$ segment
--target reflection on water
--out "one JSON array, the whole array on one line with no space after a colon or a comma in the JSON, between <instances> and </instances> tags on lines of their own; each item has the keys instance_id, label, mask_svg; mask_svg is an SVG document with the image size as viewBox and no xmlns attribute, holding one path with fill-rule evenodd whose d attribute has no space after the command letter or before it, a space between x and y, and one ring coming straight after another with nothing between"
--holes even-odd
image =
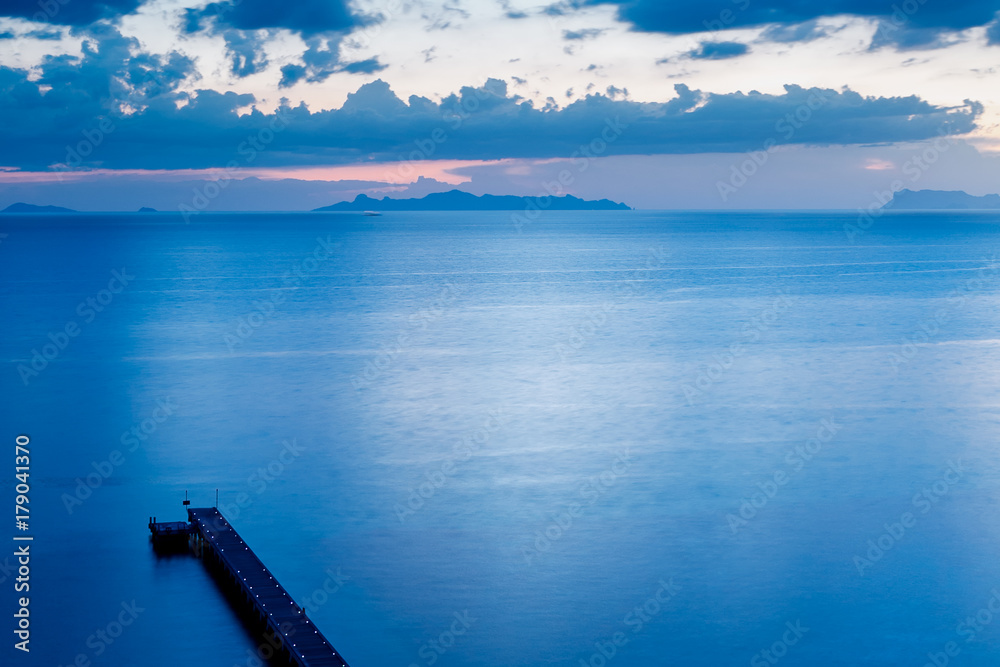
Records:
<instances>
[{"instance_id":1,"label":"reflection on water","mask_svg":"<svg viewBox=\"0 0 1000 667\"><path fill-rule=\"evenodd\" d=\"M984 623L972 635L958 624L987 606L1000 578L996 511L1000 272L990 264L1000 245L996 215L891 214L851 242L841 214L552 213L518 234L505 213L391 214L372 220L350 215L218 215L186 226L175 216L4 217L2 257L4 423L9 434L32 434L35 644L31 664L71 664L79 653L98 665L252 664L254 644L197 560L155 557L148 544L146 519L180 520L185 489L197 504L213 504L217 487L227 517L353 665L705 665L742 664L780 654L787 665L921 665L954 640L964 665L994 665L1000 650L1000 628ZM80 328L25 385L18 370L71 322ZM143 609L113 643L91 638L118 618L123 604ZM115 270L135 277L105 304L78 306L107 288Z\"/></svg>"}]
</instances>

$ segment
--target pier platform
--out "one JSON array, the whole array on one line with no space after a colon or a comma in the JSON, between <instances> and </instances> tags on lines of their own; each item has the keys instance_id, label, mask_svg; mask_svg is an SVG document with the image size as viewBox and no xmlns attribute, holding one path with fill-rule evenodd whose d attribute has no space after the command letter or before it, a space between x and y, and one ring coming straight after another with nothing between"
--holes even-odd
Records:
<instances>
[{"instance_id":1,"label":"pier platform","mask_svg":"<svg viewBox=\"0 0 1000 667\"><path fill-rule=\"evenodd\" d=\"M179 539L187 539L193 552L200 556L244 614L254 621L267 640L274 655L270 658L271 664L317 667L347 667L347 663L295 602L217 508L189 508L187 510L189 522L158 523L151 517L149 525L155 545L173 543Z\"/></svg>"}]
</instances>

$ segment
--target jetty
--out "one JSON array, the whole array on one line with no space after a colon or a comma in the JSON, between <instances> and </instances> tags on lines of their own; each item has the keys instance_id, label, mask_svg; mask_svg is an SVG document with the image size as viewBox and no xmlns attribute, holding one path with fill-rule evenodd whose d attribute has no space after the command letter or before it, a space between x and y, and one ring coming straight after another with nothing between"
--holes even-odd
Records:
<instances>
[{"instance_id":1,"label":"jetty","mask_svg":"<svg viewBox=\"0 0 1000 667\"><path fill-rule=\"evenodd\" d=\"M159 550L172 550L183 544L202 560L242 615L252 623L273 649L270 659L272 664L317 667L348 667L345 661L282 586L216 507L206 508L187 508L188 522L158 522L151 516L148 524L154 547Z\"/></svg>"}]
</instances>

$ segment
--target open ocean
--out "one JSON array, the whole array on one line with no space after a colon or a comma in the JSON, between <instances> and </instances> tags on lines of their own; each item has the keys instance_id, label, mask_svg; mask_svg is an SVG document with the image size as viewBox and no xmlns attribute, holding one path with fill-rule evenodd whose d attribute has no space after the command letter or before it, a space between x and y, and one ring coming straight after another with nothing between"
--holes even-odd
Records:
<instances>
[{"instance_id":1,"label":"open ocean","mask_svg":"<svg viewBox=\"0 0 1000 667\"><path fill-rule=\"evenodd\" d=\"M0 216L2 339L3 500L12 504L14 436L31 435L32 665L71 665L81 656L95 666L255 665L254 642L196 559L156 557L149 543L147 519L182 520L185 490L195 506L213 506L217 487L223 512L353 667L398 667L830 665L996 666L1000 656L1000 213L887 213L862 231L856 213L675 213L638 211L548 213L517 231L509 213L275 214L202 214L188 224L172 213ZM13 572L1 569L3 609L14 609ZM105 632L124 612L130 624L115 638ZM8 614L3 655L14 656Z\"/></svg>"}]
</instances>

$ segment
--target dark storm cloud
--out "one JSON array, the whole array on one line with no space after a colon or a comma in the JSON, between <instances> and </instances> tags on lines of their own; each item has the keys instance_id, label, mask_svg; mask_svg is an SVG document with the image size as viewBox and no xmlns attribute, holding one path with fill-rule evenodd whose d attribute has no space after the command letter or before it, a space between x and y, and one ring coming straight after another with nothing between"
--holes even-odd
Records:
<instances>
[{"instance_id":1,"label":"dark storm cloud","mask_svg":"<svg viewBox=\"0 0 1000 667\"><path fill-rule=\"evenodd\" d=\"M438 102L412 95L405 104L382 80L364 85L348 97L341 109L313 111L303 105L282 107L279 114L237 113L255 104L254 96L201 90L194 93L179 92L178 85L195 77L192 62L178 54L155 56L141 52L138 43L106 25L89 31L81 56L48 57L35 81L23 70L0 68L0 124L4 149L3 165L37 169L66 162L71 149L89 141L77 162L86 167L163 169L221 167L233 162L243 166L313 165L408 159L482 159L566 157L600 139L609 127L621 129L602 151L604 155L725 152L752 150L769 138L778 144L832 145L901 142L972 131L982 108L974 103L950 110L913 97L891 98L864 97L854 92L786 87L782 94L743 93L711 94L676 86L677 97L665 103L642 103L592 94L559 110L550 104L540 109L508 91L505 82L492 79L480 88L466 87ZM356 71L369 72L380 66L375 61L354 63ZM114 130L97 137L102 118L112 121Z\"/></svg>"}]
</instances>

